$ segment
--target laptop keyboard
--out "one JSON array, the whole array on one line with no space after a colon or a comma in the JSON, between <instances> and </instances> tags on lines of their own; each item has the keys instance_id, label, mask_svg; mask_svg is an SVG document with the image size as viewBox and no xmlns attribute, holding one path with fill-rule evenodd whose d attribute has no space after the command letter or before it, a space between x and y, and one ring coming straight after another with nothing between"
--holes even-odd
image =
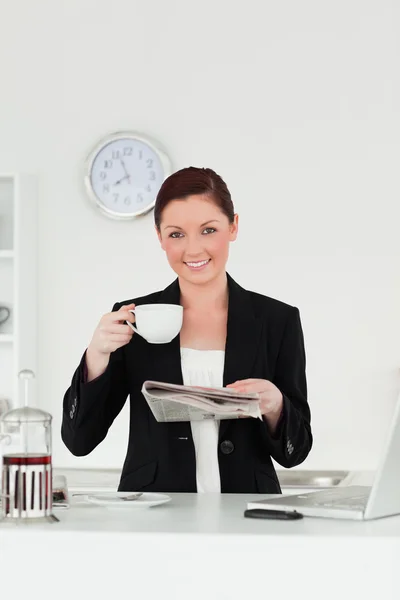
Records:
<instances>
[{"instance_id":1,"label":"laptop keyboard","mask_svg":"<svg viewBox=\"0 0 400 600\"><path fill-rule=\"evenodd\" d=\"M355 496L344 499L338 499L329 501L321 502L315 502L313 506L325 507L346 509L359 510L364 510L367 502L368 496Z\"/></svg>"},{"instance_id":2,"label":"laptop keyboard","mask_svg":"<svg viewBox=\"0 0 400 600\"><path fill-rule=\"evenodd\" d=\"M355 510L364 510L366 506L369 495L369 488L360 493L350 493L344 488L323 492L318 492L318 494L307 496L299 496L296 498L301 498L301 504L304 505L316 507Z\"/></svg>"}]
</instances>

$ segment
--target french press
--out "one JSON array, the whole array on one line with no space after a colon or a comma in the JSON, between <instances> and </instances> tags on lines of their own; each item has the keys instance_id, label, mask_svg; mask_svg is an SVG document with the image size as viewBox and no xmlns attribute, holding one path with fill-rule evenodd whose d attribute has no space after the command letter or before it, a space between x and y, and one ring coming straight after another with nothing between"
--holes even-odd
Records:
<instances>
[{"instance_id":1,"label":"french press","mask_svg":"<svg viewBox=\"0 0 400 600\"><path fill-rule=\"evenodd\" d=\"M1 519L11 521L35 522L40 521L54 522L59 520L52 514L52 471L51 448L51 427L52 415L42 410L28 405L28 382L34 378L33 372L28 370L20 371L19 378L24 384L24 406L10 410L0 417L0 440L4 446L2 472L1 497Z\"/></svg>"}]
</instances>

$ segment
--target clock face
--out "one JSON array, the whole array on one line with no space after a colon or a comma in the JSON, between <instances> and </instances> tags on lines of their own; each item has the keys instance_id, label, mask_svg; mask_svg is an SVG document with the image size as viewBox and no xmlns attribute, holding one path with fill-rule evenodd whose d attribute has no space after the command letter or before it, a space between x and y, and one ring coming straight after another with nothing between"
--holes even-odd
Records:
<instances>
[{"instance_id":1,"label":"clock face","mask_svg":"<svg viewBox=\"0 0 400 600\"><path fill-rule=\"evenodd\" d=\"M154 205L157 194L164 180L171 172L170 161L164 152L156 146L154 142L140 134L128 133L113 134L100 142L90 155L87 162L86 187L90 197L105 214L113 218L128 219L148 212Z\"/></svg>"}]
</instances>

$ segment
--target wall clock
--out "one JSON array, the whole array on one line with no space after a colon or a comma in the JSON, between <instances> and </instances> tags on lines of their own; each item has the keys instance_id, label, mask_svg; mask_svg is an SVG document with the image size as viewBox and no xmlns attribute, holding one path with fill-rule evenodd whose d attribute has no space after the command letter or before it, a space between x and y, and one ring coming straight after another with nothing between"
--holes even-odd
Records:
<instances>
[{"instance_id":1,"label":"wall clock","mask_svg":"<svg viewBox=\"0 0 400 600\"><path fill-rule=\"evenodd\" d=\"M117 219L131 219L144 214L151 210L154 206L157 194L165 178L169 176L172 171L170 159L160 145L144 134L133 132L116 132L100 140L92 150L86 160L85 167L85 185L89 198L102 213L109 217Z\"/></svg>"}]
</instances>

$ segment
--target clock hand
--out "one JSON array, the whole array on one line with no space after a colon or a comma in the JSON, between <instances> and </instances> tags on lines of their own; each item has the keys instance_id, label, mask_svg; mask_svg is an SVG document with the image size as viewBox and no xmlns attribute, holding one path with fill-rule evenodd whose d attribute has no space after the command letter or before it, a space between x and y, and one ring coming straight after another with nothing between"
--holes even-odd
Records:
<instances>
[{"instance_id":1,"label":"clock hand","mask_svg":"<svg viewBox=\"0 0 400 600\"><path fill-rule=\"evenodd\" d=\"M128 173L124 162L122 158L120 160L123 168L125 172L125 177L128 178L129 183L130 183L129 178L130 180L130 177Z\"/></svg>"},{"instance_id":2,"label":"clock hand","mask_svg":"<svg viewBox=\"0 0 400 600\"><path fill-rule=\"evenodd\" d=\"M125 175L125 176L115 182L114 185L119 185L123 180L131 178L130 177L129 175Z\"/></svg>"}]
</instances>

